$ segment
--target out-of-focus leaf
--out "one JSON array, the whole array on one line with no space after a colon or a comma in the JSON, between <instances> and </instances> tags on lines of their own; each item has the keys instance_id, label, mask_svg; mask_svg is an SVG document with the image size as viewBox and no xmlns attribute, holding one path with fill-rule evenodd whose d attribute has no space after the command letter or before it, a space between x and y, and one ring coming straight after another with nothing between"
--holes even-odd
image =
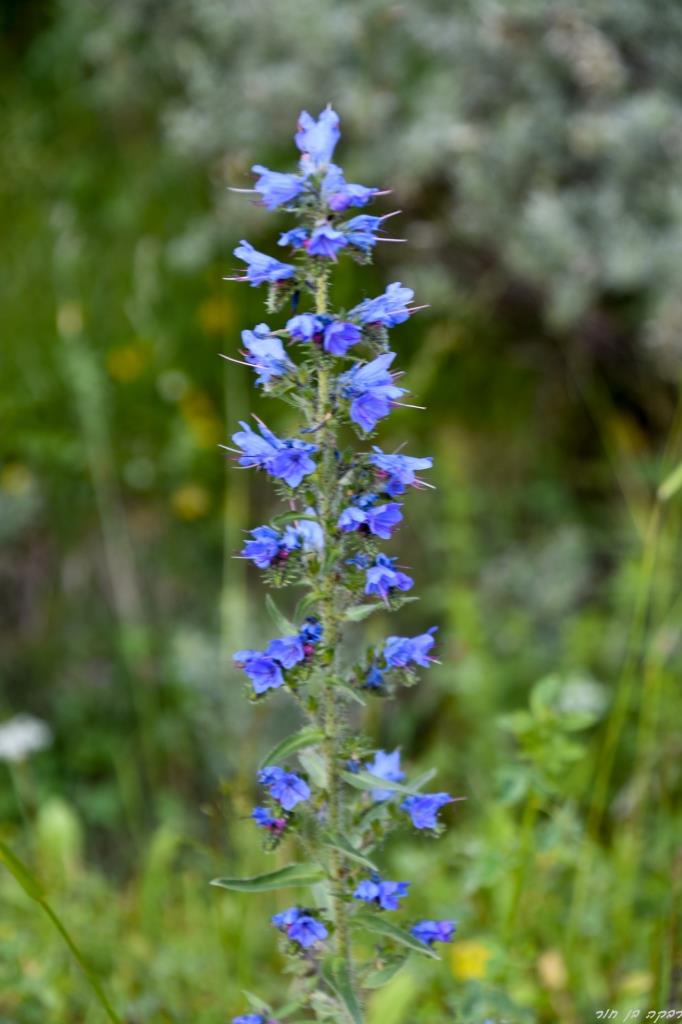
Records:
<instances>
[{"instance_id":1,"label":"out-of-focus leaf","mask_svg":"<svg viewBox=\"0 0 682 1024\"><path fill-rule=\"evenodd\" d=\"M325 981L342 1002L354 1024L363 1024L363 1015L352 984L347 965L344 960L337 958L324 962L322 970L322 974Z\"/></svg>"},{"instance_id":2,"label":"out-of-focus leaf","mask_svg":"<svg viewBox=\"0 0 682 1024\"><path fill-rule=\"evenodd\" d=\"M325 737L321 730L311 727L307 727L287 737L270 750L258 766L262 768L282 760L296 751L317 745Z\"/></svg>"},{"instance_id":3,"label":"out-of-focus leaf","mask_svg":"<svg viewBox=\"0 0 682 1024\"><path fill-rule=\"evenodd\" d=\"M352 919L351 923L354 928L363 928L368 931L382 936L407 947L431 959L440 959L437 953L428 946L417 939L409 932L388 921L383 915L359 912Z\"/></svg>"},{"instance_id":4,"label":"out-of-focus leaf","mask_svg":"<svg viewBox=\"0 0 682 1024\"><path fill-rule=\"evenodd\" d=\"M249 878L227 878L223 877L212 880L211 885L235 891L250 892L261 892L290 887L303 887L312 886L325 879L325 874L320 866L310 863L289 865L276 871Z\"/></svg>"}]
</instances>

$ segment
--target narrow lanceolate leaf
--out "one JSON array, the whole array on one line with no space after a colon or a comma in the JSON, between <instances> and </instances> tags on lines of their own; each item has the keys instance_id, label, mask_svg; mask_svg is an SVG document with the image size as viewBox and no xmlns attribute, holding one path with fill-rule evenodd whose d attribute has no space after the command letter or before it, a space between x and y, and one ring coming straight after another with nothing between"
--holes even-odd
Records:
<instances>
[{"instance_id":1,"label":"narrow lanceolate leaf","mask_svg":"<svg viewBox=\"0 0 682 1024\"><path fill-rule=\"evenodd\" d=\"M322 976L331 989L341 1002L352 1024L363 1024L363 1014L357 999L346 962L338 957L324 963L322 969Z\"/></svg>"},{"instance_id":2,"label":"narrow lanceolate leaf","mask_svg":"<svg viewBox=\"0 0 682 1024\"><path fill-rule=\"evenodd\" d=\"M251 1007L256 1010L268 1013L270 1012L270 1006L263 999L247 990L241 990L244 996Z\"/></svg>"},{"instance_id":3,"label":"narrow lanceolate leaf","mask_svg":"<svg viewBox=\"0 0 682 1024\"><path fill-rule=\"evenodd\" d=\"M276 871L249 878L218 878L211 881L211 885L236 891L249 892L258 892L274 890L289 887L301 887L312 886L325 879L325 874L320 866L310 863L289 865Z\"/></svg>"},{"instance_id":4,"label":"narrow lanceolate leaf","mask_svg":"<svg viewBox=\"0 0 682 1024\"><path fill-rule=\"evenodd\" d=\"M38 881L33 875L6 844L0 841L0 860L10 872L29 897L40 902L46 897Z\"/></svg>"},{"instance_id":5,"label":"narrow lanceolate leaf","mask_svg":"<svg viewBox=\"0 0 682 1024\"><path fill-rule=\"evenodd\" d=\"M327 834L324 838L325 845L340 852L345 857L373 871L379 871L375 863L350 843L344 836L337 834Z\"/></svg>"},{"instance_id":6,"label":"narrow lanceolate leaf","mask_svg":"<svg viewBox=\"0 0 682 1024\"><path fill-rule=\"evenodd\" d=\"M40 884L29 869L13 852L7 845L0 841L0 862L4 864L28 896L39 904L61 936L81 968L96 999L112 1024L123 1024L111 1005L96 972L78 946L63 922L49 902Z\"/></svg>"},{"instance_id":7,"label":"narrow lanceolate leaf","mask_svg":"<svg viewBox=\"0 0 682 1024\"><path fill-rule=\"evenodd\" d=\"M665 479L660 485L657 492L658 496L661 501L667 501L675 495L682 485L682 463L680 463Z\"/></svg>"},{"instance_id":8,"label":"narrow lanceolate leaf","mask_svg":"<svg viewBox=\"0 0 682 1024\"><path fill-rule=\"evenodd\" d=\"M280 611L275 602L270 595L266 595L265 602L268 612L273 622L282 636L292 636L297 634L298 630L294 623L287 619Z\"/></svg>"},{"instance_id":9,"label":"narrow lanceolate leaf","mask_svg":"<svg viewBox=\"0 0 682 1024\"><path fill-rule=\"evenodd\" d=\"M335 684L335 688L340 691L348 698L362 706L366 706L366 701L362 698L358 692L349 685L338 680Z\"/></svg>"},{"instance_id":10,"label":"narrow lanceolate leaf","mask_svg":"<svg viewBox=\"0 0 682 1024\"><path fill-rule=\"evenodd\" d=\"M376 602L366 603L349 607L344 614L344 620L351 622L358 622L363 620L375 612L387 610L386 606L381 600ZM400 605L411 603L419 599L415 596L400 597Z\"/></svg>"},{"instance_id":11,"label":"narrow lanceolate leaf","mask_svg":"<svg viewBox=\"0 0 682 1024\"><path fill-rule=\"evenodd\" d=\"M380 602L374 602L351 606L346 610L344 616L345 620L352 622L359 622L375 612L380 611L385 609L385 605Z\"/></svg>"},{"instance_id":12,"label":"narrow lanceolate leaf","mask_svg":"<svg viewBox=\"0 0 682 1024\"><path fill-rule=\"evenodd\" d=\"M389 790L409 795L416 795L421 792L421 788L432 776L428 773L411 786L385 780L364 771L353 772L347 771L341 771L340 776L349 784L361 790Z\"/></svg>"},{"instance_id":13,"label":"narrow lanceolate leaf","mask_svg":"<svg viewBox=\"0 0 682 1024\"><path fill-rule=\"evenodd\" d=\"M308 774L312 782L318 787L322 789L327 789L328 784L326 764L322 756L314 750L310 749L306 749L297 756L303 768Z\"/></svg>"},{"instance_id":14,"label":"narrow lanceolate leaf","mask_svg":"<svg viewBox=\"0 0 682 1024\"><path fill-rule=\"evenodd\" d=\"M281 761L291 754L303 749L314 746L321 742L324 737L324 733L318 729L307 727L285 738L273 748L269 752L259 765L261 769L267 766Z\"/></svg>"},{"instance_id":15,"label":"narrow lanceolate leaf","mask_svg":"<svg viewBox=\"0 0 682 1024\"><path fill-rule=\"evenodd\" d=\"M409 932L393 924L382 915L359 912L352 919L351 923L354 928L362 928L373 933L389 939L400 944L429 958L436 959L441 959L431 948L417 939Z\"/></svg>"}]
</instances>

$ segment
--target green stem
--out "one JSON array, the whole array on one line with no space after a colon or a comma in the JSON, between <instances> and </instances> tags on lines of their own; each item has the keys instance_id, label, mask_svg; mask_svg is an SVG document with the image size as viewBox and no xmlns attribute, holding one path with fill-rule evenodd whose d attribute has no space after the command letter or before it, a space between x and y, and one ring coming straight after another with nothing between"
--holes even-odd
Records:
<instances>
[{"instance_id":1,"label":"green stem","mask_svg":"<svg viewBox=\"0 0 682 1024\"><path fill-rule=\"evenodd\" d=\"M334 605L334 578L324 558L321 565L319 582L320 600L320 618L323 631L324 654L328 668L323 697L322 720L325 735L323 746L327 778L328 816L329 827L332 832L342 834L344 830L343 809L340 790L339 763L339 750L341 726L337 697L335 688L336 658L341 631ZM334 433L330 370L326 363L326 357L322 352L317 374L316 420L321 424L319 439L321 452L318 494L318 512L325 536L325 555L329 552L332 541L334 498L337 484L335 455L336 441ZM330 852L329 866L331 886L331 903L337 953L345 960L350 973L351 961L347 908L343 897L344 867L339 852L333 848ZM315 301L316 313L322 315L327 312L328 292L327 272L321 268L316 277Z\"/></svg>"}]
</instances>

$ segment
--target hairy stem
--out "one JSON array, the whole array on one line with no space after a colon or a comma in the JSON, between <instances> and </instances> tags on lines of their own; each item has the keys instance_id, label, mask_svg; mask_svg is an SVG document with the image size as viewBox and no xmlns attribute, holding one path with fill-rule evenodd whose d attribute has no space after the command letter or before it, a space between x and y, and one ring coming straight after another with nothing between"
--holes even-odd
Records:
<instances>
[{"instance_id":1,"label":"hairy stem","mask_svg":"<svg viewBox=\"0 0 682 1024\"><path fill-rule=\"evenodd\" d=\"M343 833L344 825L339 773L339 748L341 736L341 724L335 687L336 655L339 645L341 628L334 605L334 579L325 557L320 567L320 614L327 671L324 689L322 712L324 735L324 754L327 774L328 820L330 830L335 833ZM337 485L336 460L336 441L333 424L332 397L330 391L330 370L326 363L326 356L321 353L317 376L316 420L321 424L319 442L321 450L320 477L318 491L319 517L325 533L325 556L329 552L332 541L334 498ZM343 898L344 867L338 850L331 849L329 863L331 887L331 902L337 953L344 958L350 969L350 946L346 903ZM328 277L325 270L321 269L316 278L315 299L316 313L321 315L327 312Z\"/></svg>"}]
</instances>

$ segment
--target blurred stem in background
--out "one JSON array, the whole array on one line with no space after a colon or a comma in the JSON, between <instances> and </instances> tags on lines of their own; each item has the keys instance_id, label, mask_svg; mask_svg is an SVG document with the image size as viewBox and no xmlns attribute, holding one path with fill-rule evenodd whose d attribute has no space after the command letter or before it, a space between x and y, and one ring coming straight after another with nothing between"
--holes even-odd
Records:
<instances>
[{"instance_id":1,"label":"blurred stem in background","mask_svg":"<svg viewBox=\"0 0 682 1024\"><path fill-rule=\"evenodd\" d=\"M109 403L101 368L90 346L84 324L85 312L79 293L85 258L72 210L64 205L54 210L54 285L57 310L56 322L66 383L72 395L99 519L113 611L117 626L115 633L117 652L123 666L136 726L134 744L137 772L134 778L125 768L126 754L122 753L123 763L115 767L128 805L130 823L140 835L149 813L153 814L156 772L152 742L155 713L151 636L146 620L135 557L119 485L109 423Z\"/></svg>"}]
</instances>

